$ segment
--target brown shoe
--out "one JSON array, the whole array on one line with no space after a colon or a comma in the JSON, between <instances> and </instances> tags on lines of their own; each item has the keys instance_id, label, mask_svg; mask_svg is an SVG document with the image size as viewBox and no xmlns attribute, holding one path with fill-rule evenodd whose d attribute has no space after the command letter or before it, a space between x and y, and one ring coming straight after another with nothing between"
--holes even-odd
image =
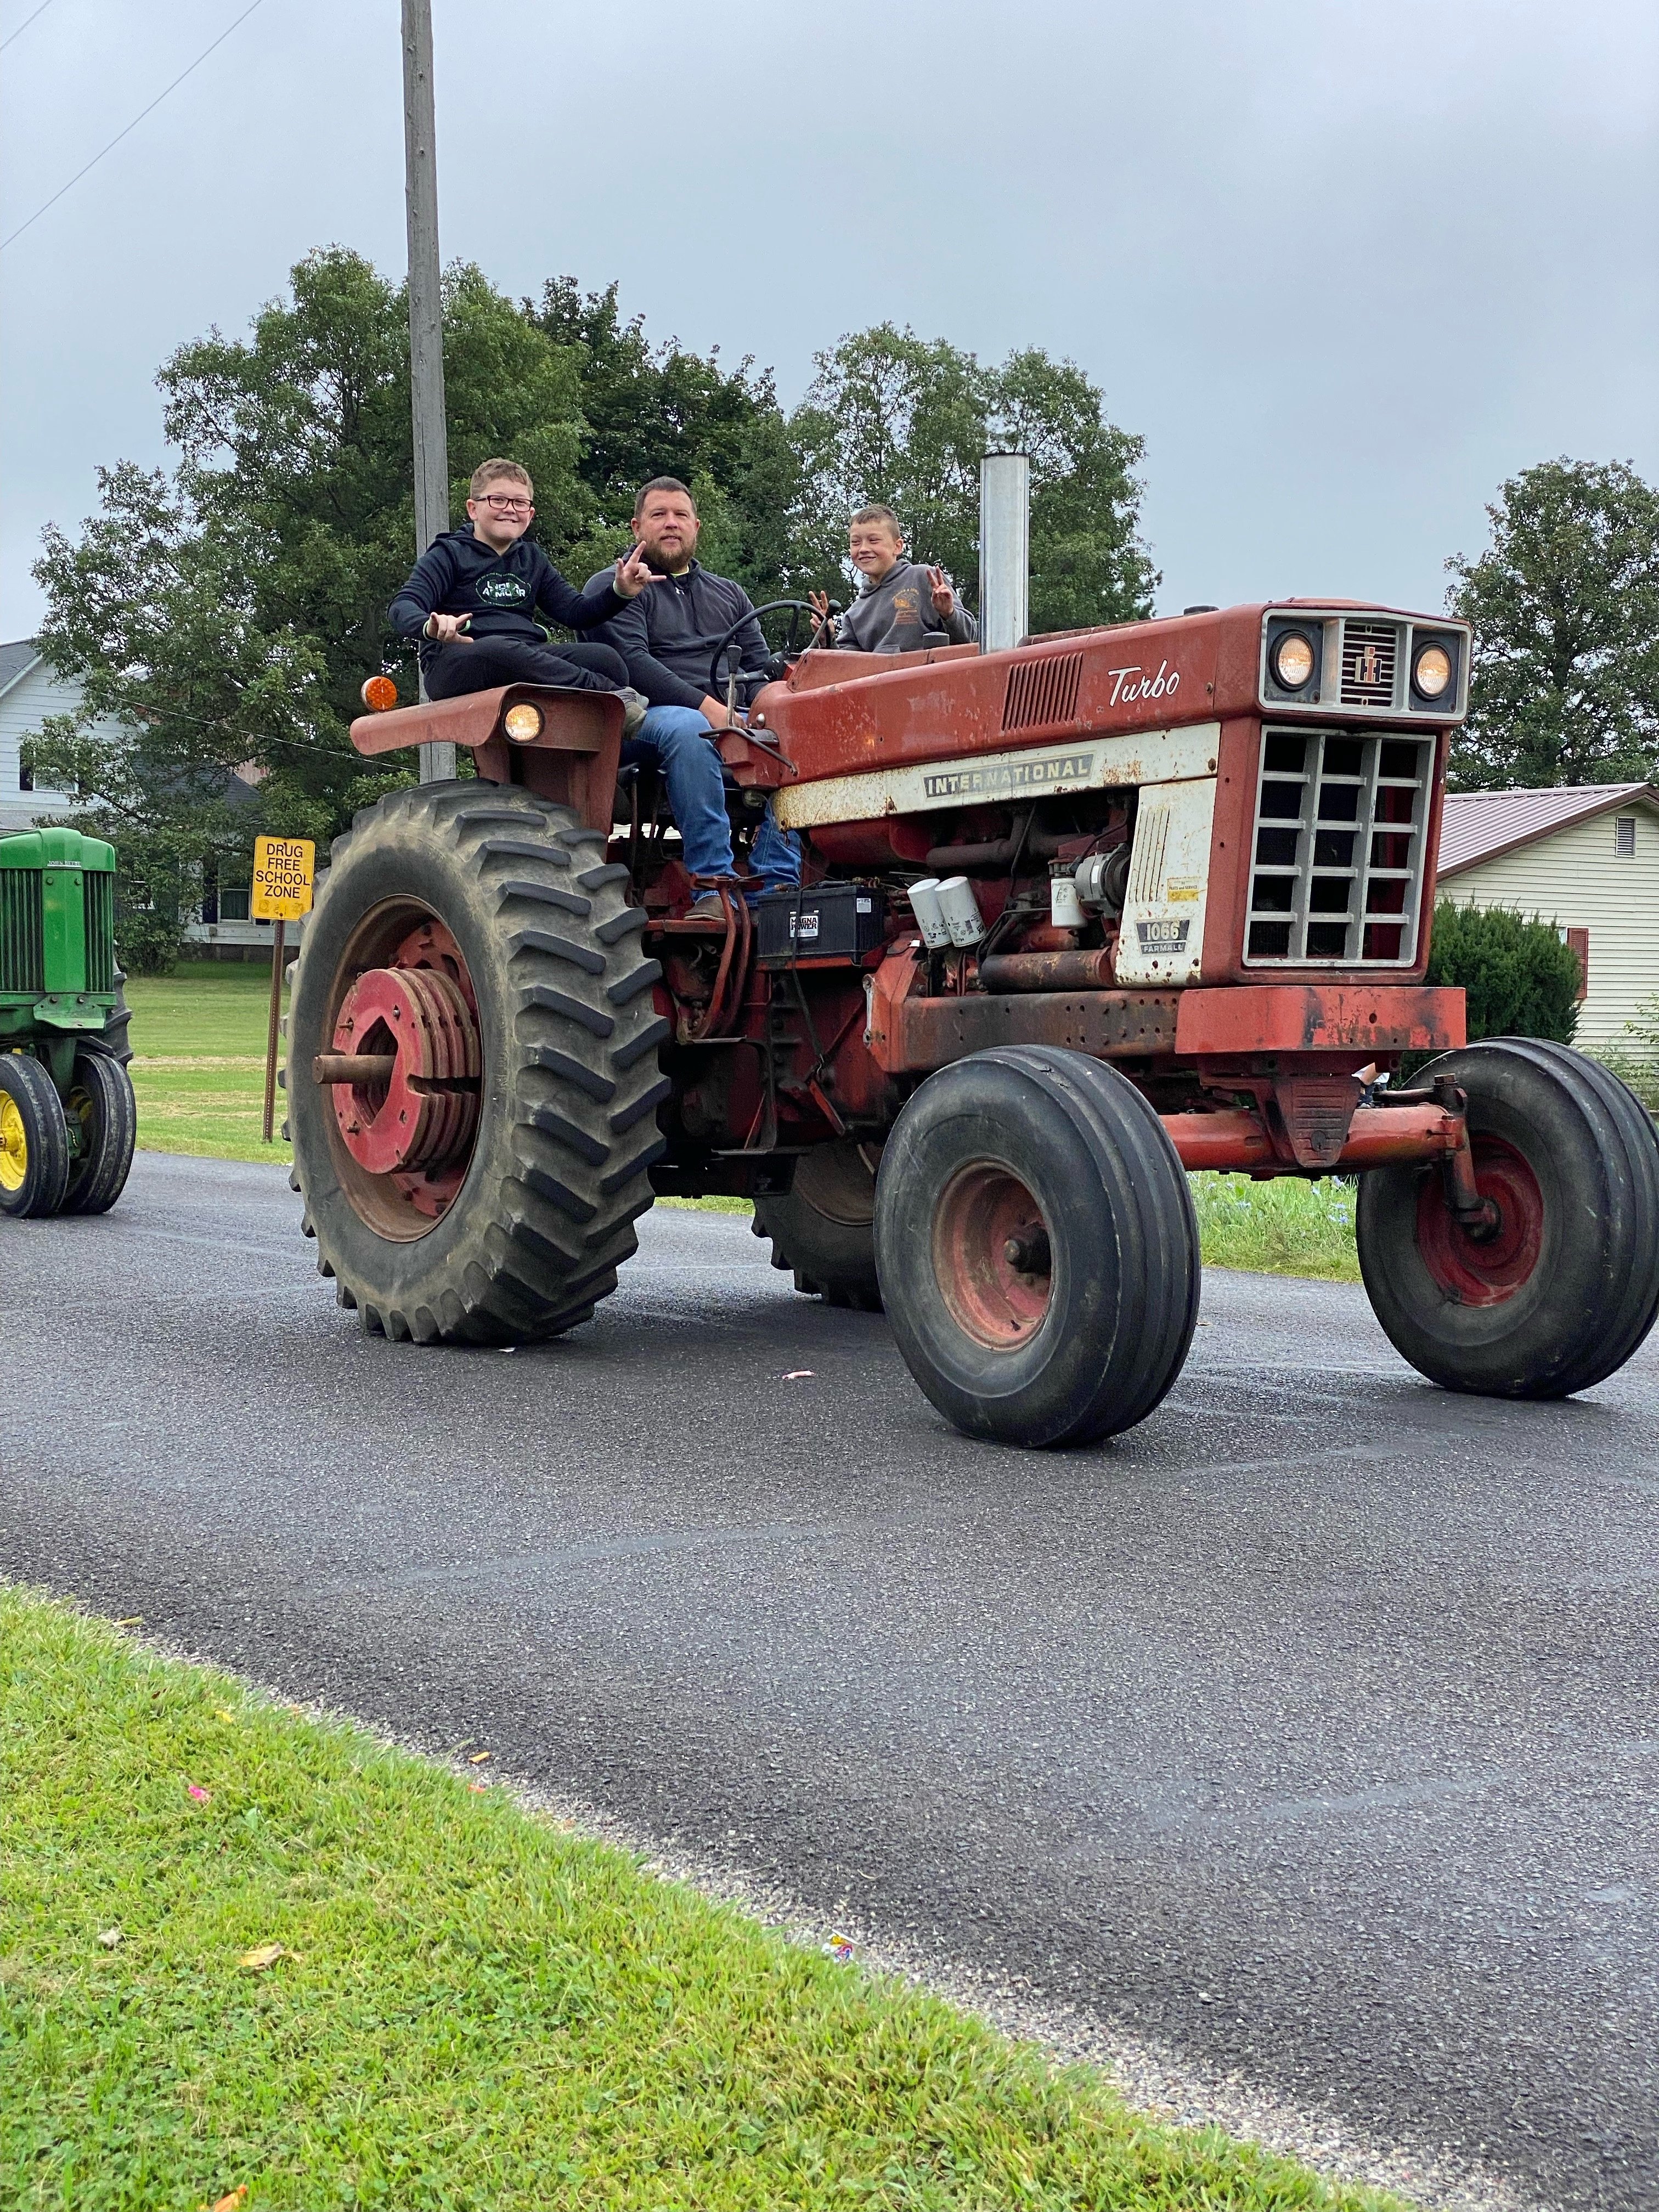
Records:
<instances>
[{"instance_id":1,"label":"brown shoe","mask_svg":"<svg viewBox=\"0 0 1659 2212\"><path fill-rule=\"evenodd\" d=\"M726 918L726 908L719 891L710 890L699 896L688 911L687 919L719 921L723 922Z\"/></svg>"}]
</instances>

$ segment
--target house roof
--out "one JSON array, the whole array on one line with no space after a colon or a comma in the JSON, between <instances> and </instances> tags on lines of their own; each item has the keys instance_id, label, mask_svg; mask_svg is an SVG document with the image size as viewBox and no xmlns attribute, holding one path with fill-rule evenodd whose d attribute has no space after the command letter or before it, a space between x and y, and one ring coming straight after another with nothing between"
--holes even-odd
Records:
<instances>
[{"instance_id":1,"label":"house roof","mask_svg":"<svg viewBox=\"0 0 1659 2212\"><path fill-rule=\"evenodd\" d=\"M1442 880L1577 823L1640 802L1659 806L1659 789L1644 782L1534 789L1514 789L1446 794L1440 836L1437 874Z\"/></svg>"},{"instance_id":2,"label":"house roof","mask_svg":"<svg viewBox=\"0 0 1659 2212\"><path fill-rule=\"evenodd\" d=\"M32 638L0 644L0 693L3 693L40 659L39 647Z\"/></svg>"}]
</instances>

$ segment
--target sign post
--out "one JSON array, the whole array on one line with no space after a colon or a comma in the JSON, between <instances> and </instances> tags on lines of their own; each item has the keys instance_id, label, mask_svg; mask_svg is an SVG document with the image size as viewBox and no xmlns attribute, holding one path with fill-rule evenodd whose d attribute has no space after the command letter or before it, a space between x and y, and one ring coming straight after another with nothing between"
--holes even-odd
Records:
<instances>
[{"instance_id":1,"label":"sign post","mask_svg":"<svg viewBox=\"0 0 1659 2212\"><path fill-rule=\"evenodd\" d=\"M311 910L313 893L315 845L312 840L262 836L255 838L250 913L252 919L274 921L273 946L263 1118L263 1142L272 1143L276 1066L286 922L301 918Z\"/></svg>"}]
</instances>

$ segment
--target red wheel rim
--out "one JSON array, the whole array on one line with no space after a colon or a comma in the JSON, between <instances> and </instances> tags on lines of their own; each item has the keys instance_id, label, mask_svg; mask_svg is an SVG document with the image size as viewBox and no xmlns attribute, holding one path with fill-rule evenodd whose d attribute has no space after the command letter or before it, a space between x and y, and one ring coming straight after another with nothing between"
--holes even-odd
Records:
<instances>
[{"instance_id":1,"label":"red wheel rim","mask_svg":"<svg viewBox=\"0 0 1659 2212\"><path fill-rule=\"evenodd\" d=\"M984 1161L959 1170L942 1193L933 1219L933 1269L947 1308L963 1332L982 1345L999 1350L1018 1349L1034 1338L1047 1316L1052 1296L1052 1267L1046 1224L1038 1203L1020 1179L1002 1164Z\"/></svg>"},{"instance_id":2,"label":"red wheel rim","mask_svg":"<svg viewBox=\"0 0 1659 2212\"><path fill-rule=\"evenodd\" d=\"M379 1234L394 1241L412 1241L436 1225L460 1192L476 1146L483 1086L483 1052L475 988L453 933L426 910L401 901L366 915L336 971L328 1020L332 1052L396 1057L389 1083L331 1085L335 1158L343 1192L359 1216Z\"/></svg>"},{"instance_id":3,"label":"red wheel rim","mask_svg":"<svg viewBox=\"0 0 1659 2212\"><path fill-rule=\"evenodd\" d=\"M1496 1233L1482 1241L1469 1235L1449 1210L1441 1176L1432 1172L1424 1178L1418 1200L1418 1246L1429 1272L1443 1291L1458 1303L1473 1307L1497 1306L1515 1295L1531 1278L1538 1264L1543 1243L1544 1201L1537 1180L1525 1157L1501 1138L1477 1134L1471 1137L1474 1168L1479 1194L1496 1204L1499 1218Z\"/></svg>"}]
</instances>

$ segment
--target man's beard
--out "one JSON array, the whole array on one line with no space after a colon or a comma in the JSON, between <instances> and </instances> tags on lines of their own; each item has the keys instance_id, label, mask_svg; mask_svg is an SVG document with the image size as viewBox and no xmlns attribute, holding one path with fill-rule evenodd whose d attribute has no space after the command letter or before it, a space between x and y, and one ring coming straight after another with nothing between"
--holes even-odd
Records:
<instances>
[{"instance_id":1,"label":"man's beard","mask_svg":"<svg viewBox=\"0 0 1659 2212\"><path fill-rule=\"evenodd\" d=\"M641 552L647 566L655 573L665 575L672 574L676 569L688 566L695 556L696 541L694 538L688 543L684 543L672 553L665 552L660 544L654 541L641 541Z\"/></svg>"}]
</instances>

